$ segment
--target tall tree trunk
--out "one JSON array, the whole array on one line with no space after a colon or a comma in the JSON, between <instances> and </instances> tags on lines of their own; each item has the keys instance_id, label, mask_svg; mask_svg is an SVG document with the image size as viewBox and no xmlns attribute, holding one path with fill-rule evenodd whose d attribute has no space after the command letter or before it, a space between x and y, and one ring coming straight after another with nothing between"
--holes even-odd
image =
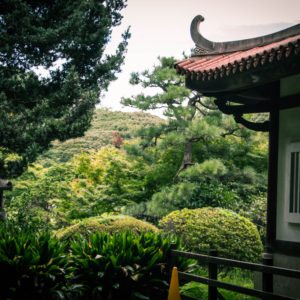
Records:
<instances>
[{"instance_id":1,"label":"tall tree trunk","mask_svg":"<svg viewBox=\"0 0 300 300\"><path fill-rule=\"evenodd\" d=\"M178 177L179 173L193 164L192 161L192 149L193 143L191 140L187 140L184 146L184 153L181 165L176 174L174 178L175 179Z\"/></svg>"},{"instance_id":2,"label":"tall tree trunk","mask_svg":"<svg viewBox=\"0 0 300 300\"><path fill-rule=\"evenodd\" d=\"M177 180L176 179L181 171L187 168L192 165L192 152L193 142L191 139L187 139L185 142L184 147L184 153L181 165L176 174L173 180ZM189 99L187 106L188 110L189 108L189 116L185 120L191 123L196 114L196 101L195 101L198 97L198 93L197 95Z\"/></svg>"}]
</instances>

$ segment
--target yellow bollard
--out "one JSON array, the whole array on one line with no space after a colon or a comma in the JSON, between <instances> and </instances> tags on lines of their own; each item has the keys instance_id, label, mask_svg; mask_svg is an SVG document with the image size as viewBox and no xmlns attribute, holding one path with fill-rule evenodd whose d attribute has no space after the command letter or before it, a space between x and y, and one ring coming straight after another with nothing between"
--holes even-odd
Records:
<instances>
[{"instance_id":1,"label":"yellow bollard","mask_svg":"<svg viewBox=\"0 0 300 300\"><path fill-rule=\"evenodd\" d=\"M172 272L171 279L168 296L168 300L181 300L181 299L179 291L179 285L178 272L177 267L173 267Z\"/></svg>"}]
</instances>

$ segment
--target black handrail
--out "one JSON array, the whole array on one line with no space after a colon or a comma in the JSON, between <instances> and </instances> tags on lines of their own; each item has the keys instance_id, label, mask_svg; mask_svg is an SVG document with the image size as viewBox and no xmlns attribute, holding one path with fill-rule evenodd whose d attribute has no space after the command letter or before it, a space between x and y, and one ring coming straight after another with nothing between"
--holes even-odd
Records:
<instances>
[{"instance_id":1,"label":"black handrail","mask_svg":"<svg viewBox=\"0 0 300 300\"><path fill-rule=\"evenodd\" d=\"M218 288L224 289L251 296L258 297L262 299L273 300L296 300L295 298L279 295L273 293L273 274L295 278L300 278L300 271L298 270L272 266L273 259L271 254L264 255L263 264L252 263L225 258L217 257L216 251L210 251L210 255L206 255L176 250L172 249L170 253L171 255L170 261L173 265L175 257L184 257L198 260L199 262L208 264L208 278L183 272L178 272L179 278L185 281L194 281L208 285L208 300L216 300L221 296L218 292ZM262 273L262 290L252 289L224 282L218 281L217 272L218 265L234 267L260 272Z\"/></svg>"},{"instance_id":2,"label":"black handrail","mask_svg":"<svg viewBox=\"0 0 300 300\"><path fill-rule=\"evenodd\" d=\"M260 290L252 289L232 284L223 282L192 274L190 274L182 272L178 272L179 278L183 279L184 280L193 281L201 283L206 284L209 286L216 287L236 292L251 296L257 297L270 300L296 300L295 298L287 297L280 295L276 295L272 293L266 292ZM211 299L217 299L217 297L213 298Z\"/></svg>"},{"instance_id":3,"label":"black handrail","mask_svg":"<svg viewBox=\"0 0 300 300\"><path fill-rule=\"evenodd\" d=\"M195 253L180 251L176 250L172 250L172 255L190 258L200 260L205 263L211 263L241 268L250 270L255 271L279 275L296 278L300 278L300 271L296 270L279 267L269 266L260 264L241 261L230 259L218 257L214 257Z\"/></svg>"}]
</instances>

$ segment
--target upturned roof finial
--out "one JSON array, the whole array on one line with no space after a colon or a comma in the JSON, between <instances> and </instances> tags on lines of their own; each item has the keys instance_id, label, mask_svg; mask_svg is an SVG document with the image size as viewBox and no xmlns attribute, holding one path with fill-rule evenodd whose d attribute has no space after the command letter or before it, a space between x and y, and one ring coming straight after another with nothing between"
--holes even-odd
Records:
<instances>
[{"instance_id":1,"label":"upturned roof finial","mask_svg":"<svg viewBox=\"0 0 300 300\"><path fill-rule=\"evenodd\" d=\"M203 55L216 54L226 53L238 51L247 50L252 48L266 45L271 43L276 42L291 36L296 35L300 33L300 24L296 25L280 31L271 34L253 38L233 41L225 42L214 42L207 39L203 37L199 30L200 23L204 21L204 17L201 15L196 15L192 21L190 28L191 36L197 48L194 51L194 56L199 56Z\"/></svg>"},{"instance_id":2,"label":"upturned roof finial","mask_svg":"<svg viewBox=\"0 0 300 300\"><path fill-rule=\"evenodd\" d=\"M201 15L196 15L192 21L190 29L192 39L196 45L197 47L198 52L205 54L208 52L213 51L213 46L211 42L202 36L202 35L199 30L200 24L202 22L205 20L203 16Z\"/></svg>"}]
</instances>

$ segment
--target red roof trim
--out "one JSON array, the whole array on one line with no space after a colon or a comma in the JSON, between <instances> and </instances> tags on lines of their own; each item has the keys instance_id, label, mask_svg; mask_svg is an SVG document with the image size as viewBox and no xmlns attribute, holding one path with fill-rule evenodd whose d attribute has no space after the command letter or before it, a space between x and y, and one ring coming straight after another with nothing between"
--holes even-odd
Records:
<instances>
[{"instance_id":1,"label":"red roof trim","mask_svg":"<svg viewBox=\"0 0 300 300\"><path fill-rule=\"evenodd\" d=\"M189 58L175 64L178 73L195 78L203 80L217 79L219 76L222 77L226 74L227 76L234 74L238 71L242 72L250 69L265 65L266 63L270 63L288 58L292 55L298 55L300 46L300 34L295 36L286 38L280 41L274 42L260 47L256 47L251 49L224 54L209 55Z\"/></svg>"}]
</instances>

